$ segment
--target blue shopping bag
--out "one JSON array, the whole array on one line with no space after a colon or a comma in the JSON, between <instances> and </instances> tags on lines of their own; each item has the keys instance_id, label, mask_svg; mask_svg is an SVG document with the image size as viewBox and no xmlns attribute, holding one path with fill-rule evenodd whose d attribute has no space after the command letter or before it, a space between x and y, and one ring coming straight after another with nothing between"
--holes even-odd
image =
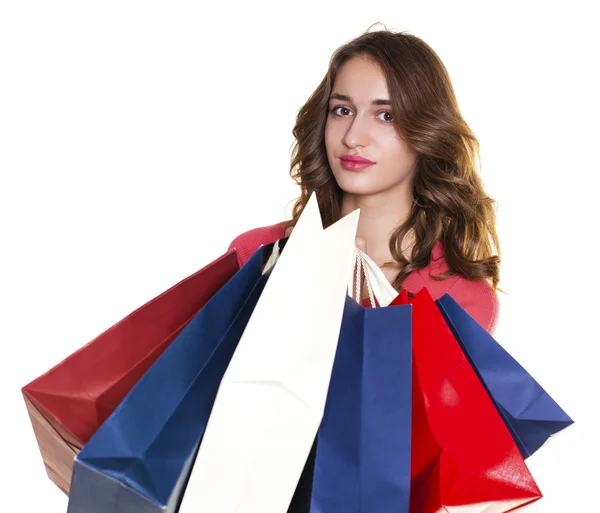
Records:
<instances>
[{"instance_id":1,"label":"blue shopping bag","mask_svg":"<svg viewBox=\"0 0 600 513\"><path fill-rule=\"evenodd\" d=\"M571 425L573 421L565 412L525 369L480 325L447 293L436 302L447 323L453 332L461 347L495 405L525 459L533 454L554 435Z\"/></svg>"},{"instance_id":2,"label":"blue shopping bag","mask_svg":"<svg viewBox=\"0 0 600 513\"><path fill-rule=\"evenodd\" d=\"M412 305L389 306L382 308L364 308L349 297L346 301L338 345L323 418L317 437L310 509L311 513L370 513L385 512L408 513L410 490L412 372Z\"/></svg>"},{"instance_id":3,"label":"blue shopping bag","mask_svg":"<svg viewBox=\"0 0 600 513\"><path fill-rule=\"evenodd\" d=\"M267 280L271 270L263 274L263 266L272 249L272 244L259 248L251 258L215 295L197 314L140 380L76 457L67 513L136 513L173 512L177 509L213 405L220 382Z\"/></svg>"}]
</instances>

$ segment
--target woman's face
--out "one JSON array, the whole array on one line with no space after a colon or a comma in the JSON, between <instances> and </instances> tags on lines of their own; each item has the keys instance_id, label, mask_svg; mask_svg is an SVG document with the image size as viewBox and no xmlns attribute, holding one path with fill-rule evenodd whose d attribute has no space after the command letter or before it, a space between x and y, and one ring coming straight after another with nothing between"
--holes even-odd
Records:
<instances>
[{"instance_id":1,"label":"woman's face","mask_svg":"<svg viewBox=\"0 0 600 513\"><path fill-rule=\"evenodd\" d=\"M391 121L393 116L389 93L384 75L378 65L362 57L353 57L342 66L337 74L330 99L325 131L325 142L328 160L337 183L344 192L357 195L372 195L408 187L416 161L416 154L397 133ZM361 156L375 163L361 170L349 170L344 167L340 158L347 154ZM375 105L371 102L385 100Z\"/></svg>"}]
</instances>

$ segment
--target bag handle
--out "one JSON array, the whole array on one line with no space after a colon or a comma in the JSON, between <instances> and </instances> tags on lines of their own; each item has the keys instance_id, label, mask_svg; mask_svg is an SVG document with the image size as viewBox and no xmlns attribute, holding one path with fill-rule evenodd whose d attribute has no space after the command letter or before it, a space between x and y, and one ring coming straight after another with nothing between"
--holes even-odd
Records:
<instances>
[{"instance_id":1,"label":"bag handle","mask_svg":"<svg viewBox=\"0 0 600 513\"><path fill-rule=\"evenodd\" d=\"M348 284L348 295L361 305L361 289L362 277L364 274L372 309L376 307L374 295L370 276L367 270L367 264L364 260L364 253L359 248L355 247L354 256L355 263L354 268L355 270L350 277L350 280ZM352 287L353 279L355 284L354 297L352 294Z\"/></svg>"},{"instance_id":2,"label":"bag handle","mask_svg":"<svg viewBox=\"0 0 600 513\"><path fill-rule=\"evenodd\" d=\"M355 269L356 271L351 278L349 284L349 295L360 303L361 293L360 294L361 275L364 274L367 287L369 291L369 298L373 307L375 307L373 295L378 301L381 307L388 306L398 295L398 293L389 282L387 278L377 264L365 253L357 247L355 247ZM352 282L354 278L356 279L355 296L352 296Z\"/></svg>"}]
</instances>

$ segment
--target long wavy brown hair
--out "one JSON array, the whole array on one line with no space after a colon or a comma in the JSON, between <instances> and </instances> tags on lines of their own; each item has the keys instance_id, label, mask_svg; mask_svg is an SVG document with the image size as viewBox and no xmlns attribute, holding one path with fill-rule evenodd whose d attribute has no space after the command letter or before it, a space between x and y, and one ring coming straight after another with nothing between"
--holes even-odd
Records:
<instances>
[{"instance_id":1,"label":"long wavy brown hair","mask_svg":"<svg viewBox=\"0 0 600 513\"><path fill-rule=\"evenodd\" d=\"M402 290L402 282L412 272L425 267L429 264L434 244L439 239L443 245L448 271L432 277L441 280L457 275L473 280L490 280L495 291L499 282L500 249L496 228L496 202L486 194L477 169L479 162L479 142L461 115L448 72L438 55L421 39L405 32L394 32L386 30L367 31L337 49L331 57L327 73L317 88L298 112L293 132L294 138L290 174L302 190L293 207L292 218L285 227L294 227L311 195L315 191L326 228L340 219L343 193L334 177L327 158L324 135L328 111L328 101L339 69L349 59L356 56L366 57L379 64L385 76L390 94L395 128L417 155L413 186L413 204L407 219L399 226L390 239L390 249L399 272L393 284L396 290ZM404 238L412 228L414 241L410 258L405 258L401 249Z\"/></svg>"}]
</instances>

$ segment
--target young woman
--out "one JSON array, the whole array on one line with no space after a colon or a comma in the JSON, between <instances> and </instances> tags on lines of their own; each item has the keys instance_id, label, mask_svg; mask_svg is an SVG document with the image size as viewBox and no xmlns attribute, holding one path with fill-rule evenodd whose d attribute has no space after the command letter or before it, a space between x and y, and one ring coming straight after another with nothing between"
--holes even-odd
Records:
<instances>
[{"instance_id":1,"label":"young woman","mask_svg":"<svg viewBox=\"0 0 600 513\"><path fill-rule=\"evenodd\" d=\"M356 242L378 264L398 292L405 288L411 295L426 287L435 300L448 292L481 324L493 334L498 318L499 245L495 227L494 202L485 192L477 171L478 141L461 116L449 76L439 57L424 41L412 35L382 30L363 34L336 50L323 80L299 112L293 132L296 139L291 166L291 175L301 187L301 195L295 204L291 221L251 230L236 237L229 247L237 250L242 265L259 246L289 235L313 191L317 196L325 228L357 208L361 209ZM287 513L308 512L315 452L314 445Z\"/></svg>"},{"instance_id":2,"label":"young woman","mask_svg":"<svg viewBox=\"0 0 600 513\"><path fill-rule=\"evenodd\" d=\"M425 286L435 300L448 292L489 332L494 333L498 315L497 285L499 281L500 251L495 225L494 201L486 194L476 168L479 151L478 141L461 115L448 73L437 54L422 40L413 35L381 30L365 33L337 49L332 57L325 77L299 112L293 132L295 139L290 174L301 187L301 195L294 206L292 220L244 232L229 245L236 248L242 265L259 246L289 235L313 191L317 196L325 228L357 208L361 209L358 231L359 246L378 264L396 289L415 293Z\"/></svg>"}]
</instances>

